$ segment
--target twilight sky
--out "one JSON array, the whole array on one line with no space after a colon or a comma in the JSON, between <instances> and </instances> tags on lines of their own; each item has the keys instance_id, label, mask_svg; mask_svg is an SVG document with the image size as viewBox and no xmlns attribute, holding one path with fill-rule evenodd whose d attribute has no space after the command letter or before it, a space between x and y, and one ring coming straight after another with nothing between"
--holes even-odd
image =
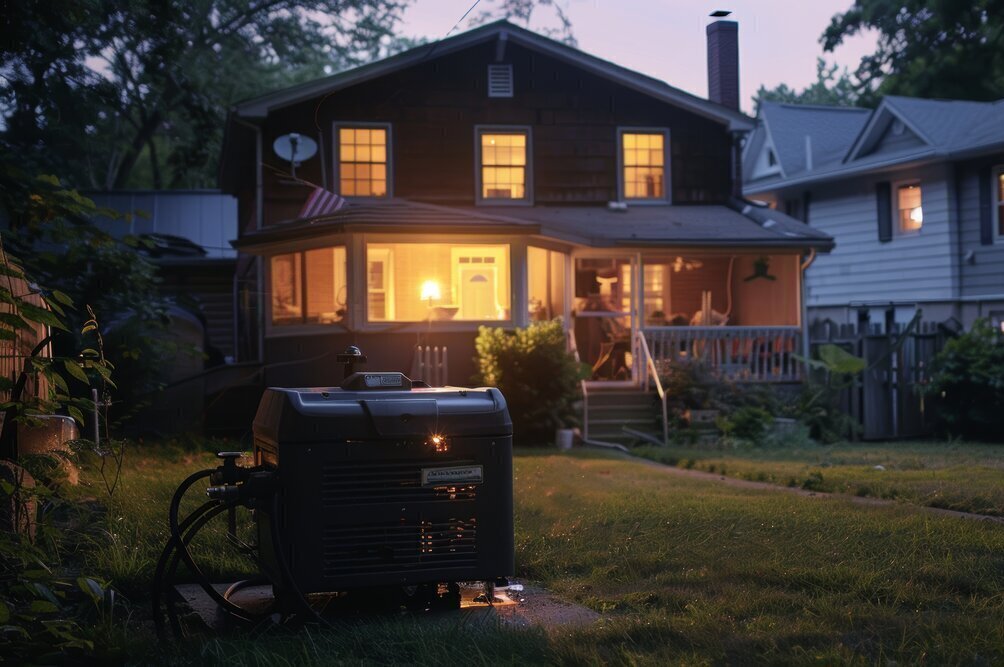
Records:
<instances>
[{"instance_id":1,"label":"twilight sky","mask_svg":"<svg viewBox=\"0 0 1004 667\"><path fill-rule=\"evenodd\" d=\"M862 55L873 52L876 40L875 33L854 37L831 54L823 54L819 38L833 15L849 8L853 0L592 0L557 0L564 3L581 50L651 76L703 97L707 96L706 44L705 25L713 20L707 16L715 9L732 10L731 19L739 22L740 90L743 111L752 112L751 97L761 84L771 87L783 82L799 90L814 81L817 55L854 71ZM445 35L475 0L418 0L405 13L401 34L438 39ZM553 15L545 6L536 10L530 27L536 29L554 25ZM470 17L493 6L492 0L483 0ZM458 30L468 29L467 21Z\"/></svg>"}]
</instances>

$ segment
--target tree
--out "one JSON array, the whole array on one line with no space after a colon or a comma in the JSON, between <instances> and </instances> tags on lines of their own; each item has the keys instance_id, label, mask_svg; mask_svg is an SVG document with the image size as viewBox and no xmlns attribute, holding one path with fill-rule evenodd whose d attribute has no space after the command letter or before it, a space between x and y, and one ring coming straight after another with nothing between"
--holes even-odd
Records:
<instances>
[{"instance_id":1,"label":"tree","mask_svg":"<svg viewBox=\"0 0 1004 667\"><path fill-rule=\"evenodd\" d=\"M858 91L932 98L991 100L1004 98L1004 0L972 0L968 2L953 0L856 0L850 9L833 17L821 40L825 51L832 52L846 38L872 28L880 33L876 53L863 57L856 73L859 80Z\"/></svg>"},{"instance_id":2,"label":"tree","mask_svg":"<svg viewBox=\"0 0 1004 667\"><path fill-rule=\"evenodd\" d=\"M841 72L835 63L828 67L824 58L817 58L816 81L801 91L797 91L783 83L770 90L762 84L753 98L755 111L759 112L760 104L765 101L788 103L845 106L855 106L859 101L858 86L845 67Z\"/></svg>"},{"instance_id":3,"label":"tree","mask_svg":"<svg viewBox=\"0 0 1004 667\"><path fill-rule=\"evenodd\" d=\"M4 40L0 40L0 148L19 156L30 173L58 173L69 186L103 189L130 187L213 187L226 112L237 101L366 62L416 43L396 36L403 10L414 0L207 0L197 3L174 0L48 0L44 2L13 3L6 7ZM554 0L504 0L497 13L529 17L533 4L552 5Z\"/></svg>"}]
</instances>

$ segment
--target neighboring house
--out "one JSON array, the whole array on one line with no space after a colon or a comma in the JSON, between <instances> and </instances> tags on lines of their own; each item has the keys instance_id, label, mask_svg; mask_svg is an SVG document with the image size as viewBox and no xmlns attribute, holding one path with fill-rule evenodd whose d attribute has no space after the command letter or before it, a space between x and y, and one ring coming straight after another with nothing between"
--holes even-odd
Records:
<instances>
[{"instance_id":1,"label":"neighboring house","mask_svg":"<svg viewBox=\"0 0 1004 667\"><path fill-rule=\"evenodd\" d=\"M967 328L976 317L990 317L999 327L1004 319L1004 101L986 102L927 100L888 96L874 110L768 103L762 105L757 127L748 140L744 155L745 195L765 201L833 237L838 245L830 255L817 257L806 274L809 321L828 319L841 324L867 323L880 330L907 323L922 308L925 320L938 321L954 318Z\"/></svg>"},{"instance_id":2,"label":"neighboring house","mask_svg":"<svg viewBox=\"0 0 1004 667\"><path fill-rule=\"evenodd\" d=\"M119 190L115 191L89 191L84 193L99 206L126 214L122 219L96 221L101 228L115 236L136 235L153 242L152 246L144 246L144 250L159 267L164 291L200 321L194 325L205 328L206 365L215 365L235 356L234 330L235 294L234 279L237 255L230 242L237 234L237 203L234 198L215 190Z\"/></svg>"},{"instance_id":3,"label":"neighboring house","mask_svg":"<svg viewBox=\"0 0 1004 667\"><path fill-rule=\"evenodd\" d=\"M754 124L738 110L737 24L723 20L708 26L712 102L505 22L498 22L349 71L237 104L229 118L221 168L221 187L239 201L240 234L234 246L261 259L241 272L242 305L254 306L255 280L261 280L257 316L242 310L240 322L262 324L258 339L268 385L332 385L342 377L333 355L354 342L370 357L369 368L409 371L416 367L416 344L449 347L448 383L469 385L474 369L474 340L479 326L519 327L555 316L563 317L579 356L593 367L596 382L637 384L648 376L647 356L658 362L700 354L728 374L744 380L791 381L800 377L793 353L801 351L801 263L810 250L828 251L832 239L788 216L749 205L736 197L740 139ZM291 133L314 140L320 151L294 170L272 150L277 138ZM315 183L347 197L347 206L327 216L298 217Z\"/></svg>"}]
</instances>

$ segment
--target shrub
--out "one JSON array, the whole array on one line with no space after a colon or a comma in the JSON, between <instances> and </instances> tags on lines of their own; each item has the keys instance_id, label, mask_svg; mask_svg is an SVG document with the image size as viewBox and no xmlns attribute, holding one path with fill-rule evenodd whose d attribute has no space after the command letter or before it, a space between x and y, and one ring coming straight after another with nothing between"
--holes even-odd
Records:
<instances>
[{"instance_id":1,"label":"shrub","mask_svg":"<svg viewBox=\"0 0 1004 667\"><path fill-rule=\"evenodd\" d=\"M773 425L773 416L766 410L760 407L748 406L738 409L729 416L719 418L716 423L726 437L743 440L756 444L763 444Z\"/></svg>"},{"instance_id":2,"label":"shrub","mask_svg":"<svg viewBox=\"0 0 1004 667\"><path fill-rule=\"evenodd\" d=\"M1002 440L1004 432L1004 335L986 320L976 320L970 331L949 341L933 360L930 367L932 380L924 392L938 400L936 412L941 428L953 434L975 439Z\"/></svg>"},{"instance_id":3,"label":"shrub","mask_svg":"<svg viewBox=\"0 0 1004 667\"><path fill-rule=\"evenodd\" d=\"M551 442L554 429L570 425L574 419L573 403L579 394L579 380L584 377L582 368L567 351L566 335L560 318L513 331L497 328L481 327L475 344L477 371L474 380L477 384L498 387L505 396L514 425L514 431L524 444Z\"/></svg>"}]
</instances>

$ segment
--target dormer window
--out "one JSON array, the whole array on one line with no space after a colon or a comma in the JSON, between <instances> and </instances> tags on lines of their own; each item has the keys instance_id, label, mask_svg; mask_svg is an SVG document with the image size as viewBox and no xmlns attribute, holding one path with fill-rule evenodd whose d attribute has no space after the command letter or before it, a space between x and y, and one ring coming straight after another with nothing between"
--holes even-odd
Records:
<instances>
[{"instance_id":1,"label":"dormer window","mask_svg":"<svg viewBox=\"0 0 1004 667\"><path fill-rule=\"evenodd\" d=\"M478 169L477 180L477 200L482 203L529 203L531 199L530 176L529 172L530 160L530 132L528 128L499 127L478 127L476 133L476 144Z\"/></svg>"},{"instance_id":2,"label":"dormer window","mask_svg":"<svg viewBox=\"0 0 1004 667\"><path fill-rule=\"evenodd\" d=\"M336 135L337 159L336 192L345 197L364 197L381 198L388 197L390 192L389 162L390 148L390 129L388 125L347 124L338 124Z\"/></svg>"},{"instance_id":3,"label":"dormer window","mask_svg":"<svg viewBox=\"0 0 1004 667\"><path fill-rule=\"evenodd\" d=\"M668 153L668 134L666 130L629 129L620 131L620 193L623 200L634 202L664 203L668 200L667 175Z\"/></svg>"}]
</instances>

